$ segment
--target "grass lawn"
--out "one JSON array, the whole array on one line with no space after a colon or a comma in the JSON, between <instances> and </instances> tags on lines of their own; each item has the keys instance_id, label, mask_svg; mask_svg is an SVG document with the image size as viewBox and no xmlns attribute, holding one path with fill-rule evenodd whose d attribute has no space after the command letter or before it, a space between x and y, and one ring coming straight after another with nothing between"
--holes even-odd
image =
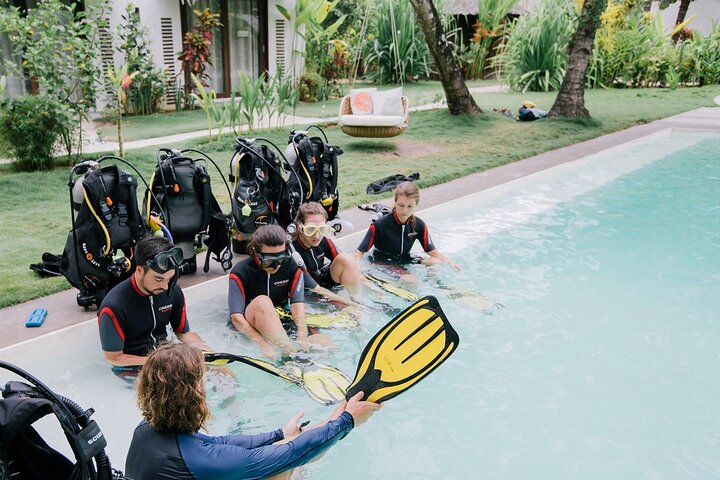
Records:
<instances>
[{"instance_id":1,"label":"grass lawn","mask_svg":"<svg viewBox=\"0 0 720 480\"><path fill-rule=\"evenodd\" d=\"M123 141L128 141L152 138L181 133L204 130L208 127L205 112L201 109L190 111L160 113L144 116L128 117L123 122ZM445 97L440 83L435 81L419 81L404 85L403 92L407 96L411 106L422 105L434 102ZM332 99L323 102L307 103L301 102L295 113L297 116L325 118L338 116L340 99ZM117 127L113 124L101 121L97 123L98 134L106 141L117 141ZM493 81L473 80L468 82L468 88L497 84ZM373 84L357 83L355 87L377 86ZM394 84L378 87L382 89L395 88Z\"/></svg>"},{"instance_id":2,"label":"grass lawn","mask_svg":"<svg viewBox=\"0 0 720 480\"><path fill-rule=\"evenodd\" d=\"M555 94L479 94L474 96L487 114L475 117L454 117L444 110L413 113L407 130L402 136L385 140L364 140L347 137L336 126L325 129L330 141L341 146L345 152L339 159L341 172L340 181L341 209L378 199L365 194L366 184L389 174L421 172L420 187L433 185L474 172L497 166L614 131L700 107L713 105L712 98L720 94L720 85L706 87L671 91L658 89L626 90L599 90L586 92L586 103L594 120L582 122L548 119L529 123L515 122L491 111L493 107L516 110L524 98L532 98L540 108L550 108ZM14 173L4 164L0 170L0 307L24 301L68 288L65 278L41 279L27 266L38 261L44 251L61 253L70 227L69 198L67 183L69 169L65 166L43 173ZM232 150L232 138L226 137L209 145L196 141L175 147L196 146L210 154L226 174ZM154 149L132 150L126 158L148 177L155 163ZM283 148L287 141L289 127L284 130L267 131L262 133ZM213 171L216 196L227 206L227 198L218 175ZM404 157L393 154L396 149L419 153Z\"/></svg>"}]
</instances>

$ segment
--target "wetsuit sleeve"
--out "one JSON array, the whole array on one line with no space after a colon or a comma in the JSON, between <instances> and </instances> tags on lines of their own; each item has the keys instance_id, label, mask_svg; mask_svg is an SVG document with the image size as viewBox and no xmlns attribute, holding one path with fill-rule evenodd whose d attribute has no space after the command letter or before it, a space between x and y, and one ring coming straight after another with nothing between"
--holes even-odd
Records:
<instances>
[{"instance_id":1,"label":"wetsuit sleeve","mask_svg":"<svg viewBox=\"0 0 720 480\"><path fill-rule=\"evenodd\" d=\"M327 450L338 441L346 436L353 427L353 420L349 413L343 412L338 418L329 422L323 426L303 433L291 441L278 445L266 445L253 448L224 443L228 437L210 437L199 434L179 434L177 439L182 457L188 469L196 480L222 479L227 480L244 480L266 478L307 463Z\"/></svg>"},{"instance_id":2,"label":"wetsuit sleeve","mask_svg":"<svg viewBox=\"0 0 720 480\"><path fill-rule=\"evenodd\" d=\"M242 280L234 273L229 274L229 288L228 295L229 313L231 314L236 313L245 314L246 302L245 289Z\"/></svg>"},{"instance_id":3,"label":"wetsuit sleeve","mask_svg":"<svg viewBox=\"0 0 720 480\"><path fill-rule=\"evenodd\" d=\"M290 280L289 299L291 304L294 303L300 303L304 302L304 290L305 286L304 281L304 271L296 266Z\"/></svg>"},{"instance_id":4,"label":"wetsuit sleeve","mask_svg":"<svg viewBox=\"0 0 720 480\"><path fill-rule=\"evenodd\" d=\"M303 269L303 279L305 287L311 290L315 289L318 285L317 281L311 275L306 268Z\"/></svg>"},{"instance_id":5,"label":"wetsuit sleeve","mask_svg":"<svg viewBox=\"0 0 720 480\"><path fill-rule=\"evenodd\" d=\"M323 247L323 252L326 258L332 261L338 256L339 250L335 245L330 239L326 237Z\"/></svg>"},{"instance_id":6,"label":"wetsuit sleeve","mask_svg":"<svg viewBox=\"0 0 720 480\"><path fill-rule=\"evenodd\" d=\"M184 294L179 287L176 287L173 295L173 311L171 320L171 324L174 332L178 334L183 334L189 332L190 328L186 316L186 304Z\"/></svg>"},{"instance_id":7,"label":"wetsuit sleeve","mask_svg":"<svg viewBox=\"0 0 720 480\"><path fill-rule=\"evenodd\" d=\"M376 224L371 224L368 229L365 236L360 244L357 249L358 250L364 253L369 251L372 247L374 243L375 239L376 229Z\"/></svg>"},{"instance_id":8,"label":"wetsuit sleeve","mask_svg":"<svg viewBox=\"0 0 720 480\"><path fill-rule=\"evenodd\" d=\"M236 446L249 449L255 448L272 444L283 439L284 435L282 429L279 429L272 432L250 435L234 435L215 437L204 436L208 439L213 439L218 443ZM203 434L198 434L196 435L200 436Z\"/></svg>"},{"instance_id":9,"label":"wetsuit sleeve","mask_svg":"<svg viewBox=\"0 0 720 480\"><path fill-rule=\"evenodd\" d=\"M420 237L421 244L425 252L429 253L430 252L436 249L435 245L434 245L430 236L428 227L423 221L418 219L421 228L420 229L421 234Z\"/></svg>"},{"instance_id":10,"label":"wetsuit sleeve","mask_svg":"<svg viewBox=\"0 0 720 480\"><path fill-rule=\"evenodd\" d=\"M125 335L116 313L110 307L103 307L98 314L98 320L100 339L103 351L112 352L123 351L125 343Z\"/></svg>"}]
</instances>

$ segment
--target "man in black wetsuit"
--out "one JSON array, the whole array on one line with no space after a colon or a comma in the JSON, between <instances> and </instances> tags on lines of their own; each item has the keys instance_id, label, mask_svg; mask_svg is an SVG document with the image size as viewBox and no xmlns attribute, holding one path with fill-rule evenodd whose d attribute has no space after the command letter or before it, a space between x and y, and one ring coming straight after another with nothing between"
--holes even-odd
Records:
<instances>
[{"instance_id":1,"label":"man in black wetsuit","mask_svg":"<svg viewBox=\"0 0 720 480\"><path fill-rule=\"evenodd\" d=\"M177 337L184 343L198 344L199 348L209 350L198 335L191 331L186 316L185 297L180 287L175 285L177 278L177 267L182 261L182 250L178 247L174 247L165 237L146 237L138 242L134 250L134 255L137 266L132 276L115 287L106 295L99 309L98 316L100 339L105 358L112 365L115 372L119 374L129 367L136 367L144 364L149 353L161 342L167 339L166 325L170 324Z\"/></svg>"}]
</instances>

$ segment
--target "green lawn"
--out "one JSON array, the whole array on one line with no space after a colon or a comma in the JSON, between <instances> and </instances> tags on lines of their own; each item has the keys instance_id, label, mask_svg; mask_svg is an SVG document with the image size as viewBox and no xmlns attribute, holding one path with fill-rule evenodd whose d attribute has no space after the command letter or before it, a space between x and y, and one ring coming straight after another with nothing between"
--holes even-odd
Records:
<instances>
[{"instance_id":1,"label":"green lawn","mask_svg":"<svg viewBox=\"0 0 720 480\"><path fill-rule=\"evenodd\" d=\"M720 94L720 85L701 88L670 90L653 89L633 90L599 90L586 92L586 102L594 120L582 122L548 119L531 123L514 122L492 111L492 107L516 110L524 98L532 98L540 108L550 108L555 94L479 94L474 97L487 114L475 117L454 117L445 110L412 113L408 130L402 136L386 140L363 140L347 137L336 127L326 128L330 141L341 146L345 152L340 158L341 175L340 179L341 209L378 199L364 194L368 182L395 173L421 172L420 186L425 187L618 130L703 106L713 106L712 98ZM42 279L28 269L28 265L39 261L43 251L61 253L70 226L67 166L43 173L14 173L5 165L0 167L0 307L24 301L68 288L65 279ZM207 146L197 141L175 147L197 146L211 155L226 173L232 150L232 138L226 137ZM146 177L151 172L154 162L154 148L130 151L127 157ZM289 127L284 130L267 131L262 133L282 147L287 141ZM412 157L398 158L391 153L398 145L421 152ZM215 194L227 205L227 197L214 170Z\"/></svg>"},{"instance_id":2,"label":"green lawn","mask_svg":"<svg viewBox=\"0 0 720 480\"><path fill-rule=\"evenodd\" d=\"M207 122L205 113L201 108L193 111L158 113L146 116L127 117L123 122L123 140L128 141L158 137L207 129ZM407 96L411 106L422 105L434 102L444 97L440 83L433 81L419 81L404 85L403 92ZM338 116L340 99L333 99L321 102L307 103L301 102L295 113L297 116L326 118ZM117 127L101 120L96 122L99 135L106 141L117 141ZM475 80L468 83L469 88L490 85L498 82ZM376 86L370 84L358 83L356 87ZM381 89L395 88L395 85L377 87Z\"/></svg>"}]
</instances>

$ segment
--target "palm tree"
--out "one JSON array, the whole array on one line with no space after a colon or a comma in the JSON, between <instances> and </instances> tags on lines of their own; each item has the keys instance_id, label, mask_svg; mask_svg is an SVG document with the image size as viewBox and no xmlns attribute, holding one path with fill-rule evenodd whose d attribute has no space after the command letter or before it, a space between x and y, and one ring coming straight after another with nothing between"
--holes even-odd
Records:
<instances>
[{"instance_id":1,"label":"palm tree","mask_svg":"<svg viewBox=\"0 0 720 480\"><path fill-rule=\"evenodd\" d=\"M478 114L483 112L475 102L468 89L452 50L452 46L449 40L445 35L439 16L432 0L410 0L439 74L447 100L449 112L454 115L465 114Z\"/></svg>"},{"instance_id":2,"label":"palm tree","mask_svg":"<svg viewBox=\"0 0 720 480\"><path fill-rule=\"evenodd\" d=\"M600 17L607 5L607 0L585 0L581 12L576 29L568 47L569 55L567 67L561 88L548 115L573 118L589 118L590 115L584 104L584 92L586 75L590 56L592 52L596 31L600 22Z\"/></svg>"}]
</instances>

